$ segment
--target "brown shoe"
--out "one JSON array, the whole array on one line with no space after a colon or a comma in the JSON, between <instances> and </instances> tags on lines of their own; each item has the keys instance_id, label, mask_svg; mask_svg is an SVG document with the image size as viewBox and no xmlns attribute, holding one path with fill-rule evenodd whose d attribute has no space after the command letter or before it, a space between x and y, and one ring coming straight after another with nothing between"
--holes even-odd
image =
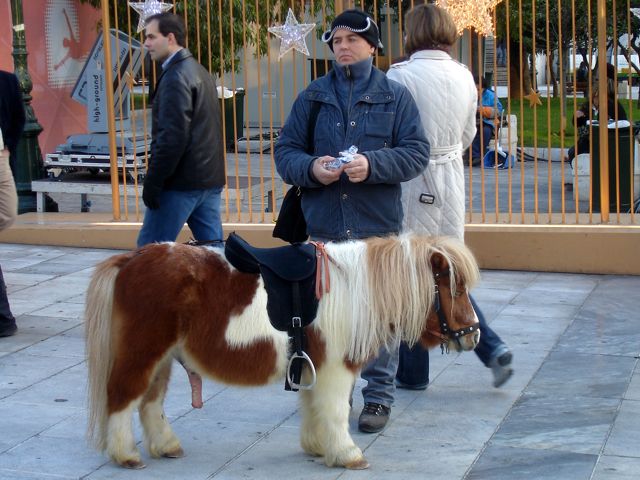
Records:
<instances>
[{"instance_id":1,"label":"brown shoe","mask_svg":"<svg viewBox=\"0 0 640 480\"><path fill-rule=\"evenodd\" d=\"M384 429L389 419L390 413L390 407L371 402L366 402L359 418L358 427L360 431L367 433L376 433Z\"/></svg>"}]
</instances>

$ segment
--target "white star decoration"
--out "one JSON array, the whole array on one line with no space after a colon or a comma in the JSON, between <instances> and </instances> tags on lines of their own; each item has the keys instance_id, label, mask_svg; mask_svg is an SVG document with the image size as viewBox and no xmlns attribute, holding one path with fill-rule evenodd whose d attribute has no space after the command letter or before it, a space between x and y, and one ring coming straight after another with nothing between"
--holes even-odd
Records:
<instances>
[{"instance_id":1,"label":"white star decoration","mask_svg":"<svg viewBox=\"0 0 640 480\"><path fill-rule=\"evenodd\" d=\"M139 15L139 19L137 31L139 33L144 30L146 24L146 20L149 16L165 12L172 8L172 4L161 2L157 0L146 0L143 2L129 2L129 6L133 8Z\"/></svg>"},{"instance_id":2,"label":"white star decoration","mask_svg":"<svg viewBox=\"0 0 640 480\"><path fill-rule=\"evenodd\" d=\"M268 31L281 39L280 49L278 59L279 60L288 52L293 49L297 50L308 57L309 53L306 43L305 37L315 28L316 24L299 24L294 15L293 11L289 8L286 20L284 25L268 27Z\"/></svg>"},{"instance_id":3,"label":"white star decoration","mask_svg":"<svg viewBox=\"0 0 640 480\"><path fill-rule=\"evenodd\" d=\"M493 20L493 9L503 0L437 0L436 4L446 9L452 16L460 35L464 29L472 27L480 34L486 36L493 35L494 31Z\"/></svg>"}]
</instances>

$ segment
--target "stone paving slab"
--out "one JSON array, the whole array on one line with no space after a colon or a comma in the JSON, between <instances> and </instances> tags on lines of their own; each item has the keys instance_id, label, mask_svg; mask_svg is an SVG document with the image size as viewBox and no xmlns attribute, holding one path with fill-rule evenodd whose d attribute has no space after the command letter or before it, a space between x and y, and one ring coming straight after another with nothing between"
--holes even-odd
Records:
<instances>
[{"instance_id":1,"label":"stone paving slab","mask_svg":"<svg viewBox=\"0 0 640 480\"><path fill-rule=\"evenodd\" d=\"M20 333L0 340L0 478L4 480L94 479L340 479L388 479L427 478L431 480L486 479L630 480L639 478L640 459L640 277L527 272L484 271L482 282L473 293L489 322L513 350L515 375L501 390L491 387L491 374L472 353L442 355L436 348L430 357L430 385L426 391L398 390L389 425L380 435L357 432L357 418L362 406L362 380L357 381L350 424L354 440L364 451L372 467L364 472L325 467L321 459L308 456L299 447L300 420L295 393L285 392L280 383L261 388L231 388L209 381L203 383L204 408L192 409L188 380L181 367L174 368L166 403L166 413L187 454L182 460L151 459L142 447L146 469L133 472L115 466L86 443L86 371L82 314L86 286L96 263L118 251L108 250L0 244L0 260ZM138 417L133 421L137 440L142 440Z\"/></svg>"}]
</instances>

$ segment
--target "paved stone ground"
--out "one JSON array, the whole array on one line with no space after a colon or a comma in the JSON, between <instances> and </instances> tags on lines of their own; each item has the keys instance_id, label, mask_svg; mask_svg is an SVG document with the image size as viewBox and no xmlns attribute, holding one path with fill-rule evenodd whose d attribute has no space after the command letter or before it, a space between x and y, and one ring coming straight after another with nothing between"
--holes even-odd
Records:
<instances>
[{"instance_id":1,"label":"paved stone ground","mask_svg":"<svg viewBox=\"0 0 640 480\"><path fill-rule=\"evenodd\" d=\"M485 479L631 480L639 478L640 466L640 277L555 274L528 272L484 271L482 284L474 292L493 328L503 336L514 352L515 375L502 389L491 388L491 374L472 353L442 355L436 350L431 357L431 385L423 393L399 390L389 426L382 434L358 434L356 424L362 401L358 382L350 421L355 441L363 448L372 468L361 473L323 466L321 460L304 455L298 443L300 421L296 394L284 391L280 383L260 389L230 388L208 381L204 385L204 409L192 410L187 376L176 368L165 409L188 455L176 460L144 458L148 465L144 471L129 471L117 467L87 445L84 436L86 419L85 402L86 375L82 315L85 290L94 265L116 251L0 244L0 259L19 326L17 336L0 339L0 476L3 480L90 479L392 479L423 478L432 480ZM142 438L136 422L137 439Z\"/></svg>"}]
</instances>

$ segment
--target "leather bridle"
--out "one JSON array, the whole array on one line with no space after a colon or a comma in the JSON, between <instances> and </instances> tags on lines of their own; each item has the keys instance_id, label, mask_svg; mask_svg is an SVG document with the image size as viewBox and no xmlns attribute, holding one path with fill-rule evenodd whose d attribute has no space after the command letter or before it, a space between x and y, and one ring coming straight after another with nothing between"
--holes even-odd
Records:
<instances>
[{"instance_id":1,"label":"leather bridle","mask_svg":"<svg viewBox=\"0 0 640 480\"><path fill-rule=\"evenodd\" d=\"M440 332L436 332L432 330L427 331L440 339L440 345L442 353L449 353L448 341L455 340L460 346L460 338L473 333L479 329L479 323L463 328L456 330L452 330L449 326L448 321L441 306L440 291L438 284L438 281L443 278L449 278L451 274L450 268L434 273L435 289L435 301L434 308L438 316L440 329Z\"/></svg>"}]
</instances>

